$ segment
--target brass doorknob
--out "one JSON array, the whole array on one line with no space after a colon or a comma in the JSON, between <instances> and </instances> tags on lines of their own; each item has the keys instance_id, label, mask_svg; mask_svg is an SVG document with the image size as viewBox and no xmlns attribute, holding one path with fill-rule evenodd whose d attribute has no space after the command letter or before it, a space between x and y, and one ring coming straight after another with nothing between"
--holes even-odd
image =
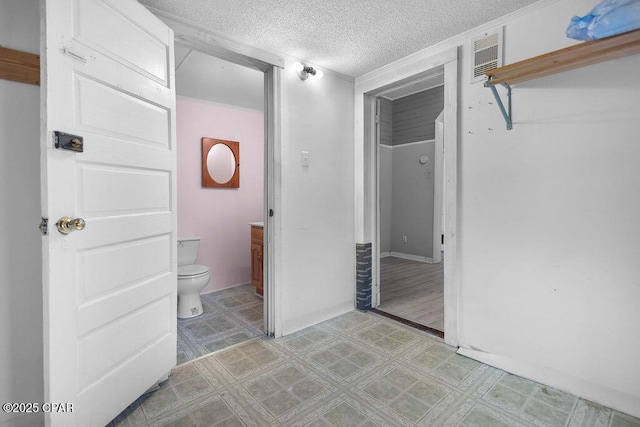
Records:
<instances>
[{"instance_id":1,"label":"brass doorknob","mask_svg":"<svg viewBox=\"0 0 640 427\"><path fill-rule=\"evenodd\" d=\"M72 218L65 216L60 219L56 224L59 232L63 234L69 234L75 230L80 231L84 229L86 224L84 219L80 218Z\"/></svg>"}]
</instances>

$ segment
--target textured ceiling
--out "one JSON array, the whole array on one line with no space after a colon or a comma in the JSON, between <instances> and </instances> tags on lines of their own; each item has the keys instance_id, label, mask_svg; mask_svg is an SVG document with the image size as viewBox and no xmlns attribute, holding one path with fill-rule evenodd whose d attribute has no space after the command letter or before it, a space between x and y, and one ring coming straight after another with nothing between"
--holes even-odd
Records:
<instances>
[{"instance_id":1,"label":"textured ceiling","mask_svg":"<svg viewBox=\"0 0 640 427\"><path fill-rule=\"evenodd\" d=\"M298 58L317 66L327 68L354 77L361 75L458 34L535 2L531 0L337 0L311 1L273 0L138 0L142 3L207 28L213 32L256 47Z\"/></svg>"}]
</instances>

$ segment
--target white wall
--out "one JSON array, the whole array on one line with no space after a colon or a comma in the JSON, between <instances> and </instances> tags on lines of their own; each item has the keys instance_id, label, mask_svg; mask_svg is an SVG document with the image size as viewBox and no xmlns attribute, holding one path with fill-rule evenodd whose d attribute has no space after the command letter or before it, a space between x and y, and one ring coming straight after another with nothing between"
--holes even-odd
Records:
<instances>
[{"instance_id":1,"label":"white wall","mask_svg":"<svg viewBox=\"0 0 640 427\"><path fill-rule=\"evenodd\" d=\"M289 65L282 73L283 96L282 179L282 206L281 265L282 331L286 334L354 309L355 283L354 190L353 161L354 83L326 72L322 79L301 81ZM301 166L301 150L310 152L310 163L308 167Z\"/></svg>"},{"instance_id":2,"label":"white wall","mask_svg":"<svg viewBox=\"0 0 640 427\"><path fill-rule=\"evenodd\" d=\"M419 72L419 63L449 47L459 45L458 250L460 289L459 341L464 353L494 365L640 417L640 341L638 337L640 289L640 224L637 213L640 208L640 147L638 136L640 132L640 81L637 77L640 66L640 54L516 85L513 92L514 129L508 132L489 89L469 84L469 39L492 26L487 25L379 71L381 76L404 75L408 69ZM520 13L491 24L505 23L505 63L511 63L574 44L563 35L571 16L586 14L598 1L562 0L541 2L525 15Z\"/></svg>"},{"instance_id":3,"label":"white wall","mask_svg":"<svg viewBox=\"0 0 640 427\"><path fill-rule=\"evenodd\" d=\"M465 347L500 356L506 363L517 361L515 368L528 376L556 382L562 388L640 416L640 341L637 329L640 324L640 270L637 263L640 256L640 224L637 213L640 208L640 146L639 142L640 54L518 85L514 90L514 130L506 131L488 90L476 85L462 84L461 205L460 240L462 287L460 344ZM571 15L584 13L598 2L562 1L508 23L505 34L505 62L510 63L567 45L563 31ZM462 63L468 65L469 51L464 46ZM544 31L535 28L535 22L547 22ZM533 31L540 44L531 45Z\"/></svg>"},{"instance_id":4,"label":"white wall","mask_svg":"<svg viewBox=\"0 0 640 427\"><path fill-rule=\"evenodd\" d=\"M39 87L26 84L0 80L0 132L2 139L0 146L0 216L0 280L0 381L0 402L43 402L42 350L42 293L40 236L37 226L40 221L39 104ZM39 0L0 1L0 46L39 54ZM0 427L44 424L40 413L34 416L22 416L0 412Z\"/></svg>"}]
</instances>

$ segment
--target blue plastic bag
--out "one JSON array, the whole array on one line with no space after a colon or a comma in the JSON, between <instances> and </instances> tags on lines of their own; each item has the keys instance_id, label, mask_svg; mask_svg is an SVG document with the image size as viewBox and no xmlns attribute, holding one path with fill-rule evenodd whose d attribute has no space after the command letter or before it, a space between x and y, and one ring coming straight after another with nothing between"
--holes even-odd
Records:
<instances>
[{"instance_id":1,"label":"blue plastic bag","mask_svg":"<svg viewBox=\"0 0 640 427\"><path fill-rule=\"evenodd\" d=\"M634 30L640 28L640 0L603 0L587 15L583 17L574 16L566 31L567 37L579 40L595 40Z\"/></svg>"}]
</instances>

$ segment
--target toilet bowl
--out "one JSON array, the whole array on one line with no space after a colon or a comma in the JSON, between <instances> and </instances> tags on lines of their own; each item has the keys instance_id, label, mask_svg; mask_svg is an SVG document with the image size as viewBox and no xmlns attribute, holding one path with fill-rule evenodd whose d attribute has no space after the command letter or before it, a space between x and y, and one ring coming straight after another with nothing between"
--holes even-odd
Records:
<instances>
[{"instance_id":1,"label":"toilet bowl","mask_svg":"<svg viewBox=\"0 0 640 427\"><path fill-rule=\"evenodd\" d=\"M177 317L182 319L195 317L203 313L200 293L208 283L211 277L209 269L207 266L195 264L197 257L199 247L200 237L178 237L178 257L177 292L178 300Z\"/></svg>"}]
</instances>

